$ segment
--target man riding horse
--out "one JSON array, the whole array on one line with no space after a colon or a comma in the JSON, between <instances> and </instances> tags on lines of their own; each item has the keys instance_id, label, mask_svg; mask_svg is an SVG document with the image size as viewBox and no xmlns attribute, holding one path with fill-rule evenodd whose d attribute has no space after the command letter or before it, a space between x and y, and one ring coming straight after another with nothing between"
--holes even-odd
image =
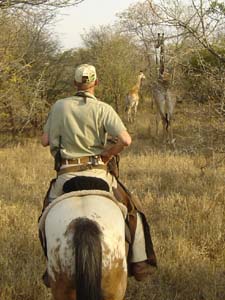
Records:
<instances>
[{"instance_id":1,"label":"man riding horse","mask_svg":"<svg viewBox=\"0 0 225 300\"><path fill-rule=\"evenodd\" d=\"M111 106L99 100L95 97L95 88L98 83L95 67L87 64L82 64L76 68L74 81L77 91L75 95L64 99L58 100L52 107L47 120L41 140L42 145L45 147L49 145L51 153L55 159L55 169L57 172L57 178L53 179L50 186L44 201L43 209L55 199L64 193L76 189L90 189L89 185L96 182L95 179L100 179L100 189L104 189L114 194L115 198L127 206L128 213L127 222L130 232L130 248L129 255L130 275L135 277L136 280L141 281L154 272L156 265L156 259L152 243L148 224L140 206L131 196L129 192L120 181L113 166L115 159L122 150L131 144L131 138L119 116ZM107 135L111 136L116 141L106 147ZM43 280L46 286L49 286L47 270L43 276ZM80 187L73 187L77 185Z\"/></svg>"}]
</instances>

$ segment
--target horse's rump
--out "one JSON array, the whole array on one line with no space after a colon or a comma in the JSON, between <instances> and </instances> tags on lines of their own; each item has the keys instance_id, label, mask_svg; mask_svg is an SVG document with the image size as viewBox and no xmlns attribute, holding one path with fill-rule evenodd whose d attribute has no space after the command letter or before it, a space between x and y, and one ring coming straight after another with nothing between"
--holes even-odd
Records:
<instances>
[{"instance_id":1,"label":"horse's rump","mask_svg":"<svg viewBox=\"0 0 225 300\"><path fill-rule=\"evenodd\" d=\"M96 295L96 299L114 298L110 296L117 294L116 299L123 299L126 287L127 273L127 266L125 248L125 226L123 214L120 209L112 200L108 199L102 195L85 195L87 196L65 198L64 200L59 202L50 209L45 220L45 231L47 244L48 266L48 271L53 289L57 290L63 284L64 289L73 291L77 293L77 300L86 298L79 296L78 281L81 292L92 291L92 295Z\"/></svg>"}]
</instances>

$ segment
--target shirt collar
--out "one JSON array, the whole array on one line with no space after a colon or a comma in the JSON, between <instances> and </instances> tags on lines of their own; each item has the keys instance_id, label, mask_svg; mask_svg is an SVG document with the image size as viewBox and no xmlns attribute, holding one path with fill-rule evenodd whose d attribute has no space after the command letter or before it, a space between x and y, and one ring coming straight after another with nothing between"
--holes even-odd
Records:
<instances>
[{"instance_id":1,"label":"shirt collar","mask_svg":"<svg viewBox=\"0 0 225 300\"><path fill-rule=\"evenodd\" d=\"M81 96L76 94L79 94L77 93L84 94L86 97L91 98L95 100L97 100L97 98L92 94L86 91L80 90L76 92L75 96Z\"/></svg>"}]
</instances>

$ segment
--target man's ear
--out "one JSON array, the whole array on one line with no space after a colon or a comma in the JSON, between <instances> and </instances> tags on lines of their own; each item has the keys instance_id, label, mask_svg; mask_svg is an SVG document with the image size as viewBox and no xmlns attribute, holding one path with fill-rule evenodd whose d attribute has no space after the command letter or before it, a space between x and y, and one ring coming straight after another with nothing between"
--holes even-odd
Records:
<instances>
[{"instance_id":1,"label":"man's ear","mask_svg":"<svg viewBox=\"0 0 225 300\"><path fill-rule=\"evenodd\" d=\"M99 80L97 78L95 81L95 85L96 87L99 83Z\"/></svg>"}]
</instances>

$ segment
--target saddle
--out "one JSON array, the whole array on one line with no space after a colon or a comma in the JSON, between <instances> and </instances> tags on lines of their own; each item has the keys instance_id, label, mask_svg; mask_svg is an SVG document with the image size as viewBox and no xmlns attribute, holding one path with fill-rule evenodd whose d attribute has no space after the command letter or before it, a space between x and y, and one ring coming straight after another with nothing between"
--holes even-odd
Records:
<instances>
[{"instance_id":1,"label":"saddle","mask_svg":"<svg viewBox=\"0 0 225 300\"><path fill-rule=\"evenodd\" d=\"M75 177L74 177L65 182L63 186L63 191L64 193L68 193L73 191L90 190L100 190L109 192L110 190L108 183L104 180L100 178L93 177L87 176L77 176Z\"/></svg>"}]
</instances>

